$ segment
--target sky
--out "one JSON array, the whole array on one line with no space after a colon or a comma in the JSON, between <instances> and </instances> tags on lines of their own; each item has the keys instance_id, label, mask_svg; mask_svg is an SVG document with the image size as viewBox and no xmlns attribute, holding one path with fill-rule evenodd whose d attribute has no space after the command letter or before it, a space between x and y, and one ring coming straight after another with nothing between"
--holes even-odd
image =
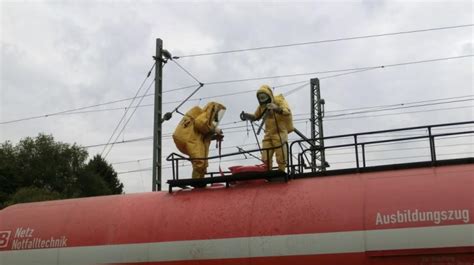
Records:
<instances>
[{"instance_id":1,"label":"sky","mask_svg":"<svg viewBox=\"0 0 474 265\"><path fill-rule=\"evenodd\" d=\"M146 77L154 62L156 38L162 39L166 50L174 56L183 56L175 61L205 85L178 110L185 112L196 104L201 106L212 100L223 104L228 108L221 126L224 132L223 152L236 152L235 144L250 149L257 147L250 125L238 121L240 111L253 112L257 106L255 92L263 83L275 88L273 93L285 95L294 115L296 128L309 136L310 78L321 78L321 96L325 101L324 135L328 136L360 132L473 120L473 12L473 1L191 1L4 1L0 2L1 28L0 79L0 142L10 141L15 144L21 139L44 133L53 135L57 141L84 146L100 145L112 141L144 140L115 144L110 150L102 145L87 148L90 156L103 153L118 173L127 193L151 191L151 169L153 122L153 96L140 97L131 106L144 105L126 112L131 100L55 115L50 114L133 97L141 86L140 95L154 93L153 76ZM198 83L174 62L168 61L163 70L163 112L173 110L195 87L166 92ZM453 26L472 25L458 28L367 38L204 56L185 57L195 54L277 45L310 42ZM374 148L367 157L374 166L379 161L392 159L398 155L404 157L426 155L426 151L409 150L427 143L406 143L398 149L406 149L408 154ZM473 156L473 138L463 138L439 143L446 146L438 155ZM206 85L213 82L377 66L387 67L333 77L346 71ZM170 121L163 123L163 157L177 151L170 136L181 117L175 113ZM338 163L353 163L354 155L343 153L326 154L334 169ZM391 105L404 108L354 115L350 113L360 108ZM125 113L130 120L118 138L110 136ZM237 161L221 162L223 166L259 163L240 154ZM469 57L389 67L395 64L461 56ZM164 161L163 182L172 177L168 162ZM416 107L410 103L423 101L440 104ZM208 170L217 171L218 160ZM38 116L37 118L13 122L8 121ZM182 177L190 173L188 167L182 170ZM216 153L216 147L211 145L211 155ZM209 98L230 93L235 95ZM280 86L296 82L301 82L296 85ZM286 93L299 87L293 94Z\"/></svg>"}]
</instances>

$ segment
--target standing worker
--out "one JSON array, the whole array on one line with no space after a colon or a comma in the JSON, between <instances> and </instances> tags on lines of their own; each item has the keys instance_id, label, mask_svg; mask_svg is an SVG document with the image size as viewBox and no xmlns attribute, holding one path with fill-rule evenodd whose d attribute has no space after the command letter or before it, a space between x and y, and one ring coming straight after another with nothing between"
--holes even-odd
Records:
<instances>
[{"instance_id":1,"label":"standing worker","mask_svg":"<svg viewBox=\"0 0 474 265\"><path fill-rule=\"evenodd\" d=\"M215 139L221 141L223 137L222 131L218 126L219 122L221 121L226 109L222 104L215 102L210 102L202 109L198 106L191 108L184 116L173 133L173 138L178 150L187 155L192 159L199 158L205 158L201 159L191 160L193 169L192 174L192 179L203 178L206 172L208 165L207 156L208 158L210 142Z\"/></svg>"},{"instance_id":2,"label":"standing worker","mask_svg":"<svg viewBox=\"0 0 474 265\"><path fill-rule=\"evenodd\" d=\"M284 97L280 94L274 97L271 88L267 85L262 85L258 90L256 95L259 103L258 107L254 114L242 112L240 116L241 120L248 120L253 121L263 119L265 126L265 133L262 144L262 149L271 148L276 148L266 151L262 151L262 159L267 167L268 165L270 170L272 167L273 153L275 153L279 171L285 171L286 167L287 153L288 152L286 144L288 140L288 134L294 130L292 119L292 114L287 102Z\"/></svg>"}]
</instances>

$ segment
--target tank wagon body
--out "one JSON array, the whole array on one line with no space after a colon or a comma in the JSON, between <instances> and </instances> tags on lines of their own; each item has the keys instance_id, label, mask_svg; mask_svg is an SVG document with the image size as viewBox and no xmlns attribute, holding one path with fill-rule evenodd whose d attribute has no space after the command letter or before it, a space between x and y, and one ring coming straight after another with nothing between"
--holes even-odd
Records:
<instances>
[{"instance_id":1,"label":"tank wagon body","mask_svg":"<svg viewBox=\"0 0 474 265\"><path fill-rule=\"evenodd\" d=\"M214 187L203 189L123 195L22 204L9 207L0 212L0 265L27 265L34 264L57 265L124 264L319 264L466 264L473 264L474 260L474 164L456 165L348 174L338 176L296 179L285 183L268 183L260 180L238 183L230 188Z\"/></svg>"}]
</instances>

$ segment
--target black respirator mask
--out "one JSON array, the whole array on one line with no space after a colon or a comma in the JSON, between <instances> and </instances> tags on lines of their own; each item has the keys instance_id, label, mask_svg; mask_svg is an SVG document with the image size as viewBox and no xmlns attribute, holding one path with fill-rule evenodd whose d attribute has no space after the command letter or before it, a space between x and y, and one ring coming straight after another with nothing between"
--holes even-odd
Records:
<instances>
[{"instance_id":1,"label":"black respirator mask","mask_svg":"<svg viewBox=\"0 0 474 265\"><path fill-rule=\"evenodd\" d=\"M259 93L257 94L257 98L258 100L260 105L265 105L271 103L272 101L271 97L268 94L264 93Z\"/></svg>"}]
</instances>

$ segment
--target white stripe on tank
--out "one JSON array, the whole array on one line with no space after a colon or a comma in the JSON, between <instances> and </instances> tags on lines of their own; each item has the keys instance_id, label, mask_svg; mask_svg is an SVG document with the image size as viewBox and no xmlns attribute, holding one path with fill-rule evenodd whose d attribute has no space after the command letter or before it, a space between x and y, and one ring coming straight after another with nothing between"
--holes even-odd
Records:
<instances>
[{"instance_id":1,"label":"white stripe on tank","mask_svg":"<svg viewBox=\"0 0 474 265\"><path fill-rule=\"evenodd\" d=\"M458 225L375 230L304 234L216 239L130 244L93 246L27 250L5 251L0 251L0 265L87 265L109 263L146 262L204 260L256 257L267 257L351 253L359 253L367 251L399 250L474 246L474 224Z\"/></svg>"}]
</instances>

